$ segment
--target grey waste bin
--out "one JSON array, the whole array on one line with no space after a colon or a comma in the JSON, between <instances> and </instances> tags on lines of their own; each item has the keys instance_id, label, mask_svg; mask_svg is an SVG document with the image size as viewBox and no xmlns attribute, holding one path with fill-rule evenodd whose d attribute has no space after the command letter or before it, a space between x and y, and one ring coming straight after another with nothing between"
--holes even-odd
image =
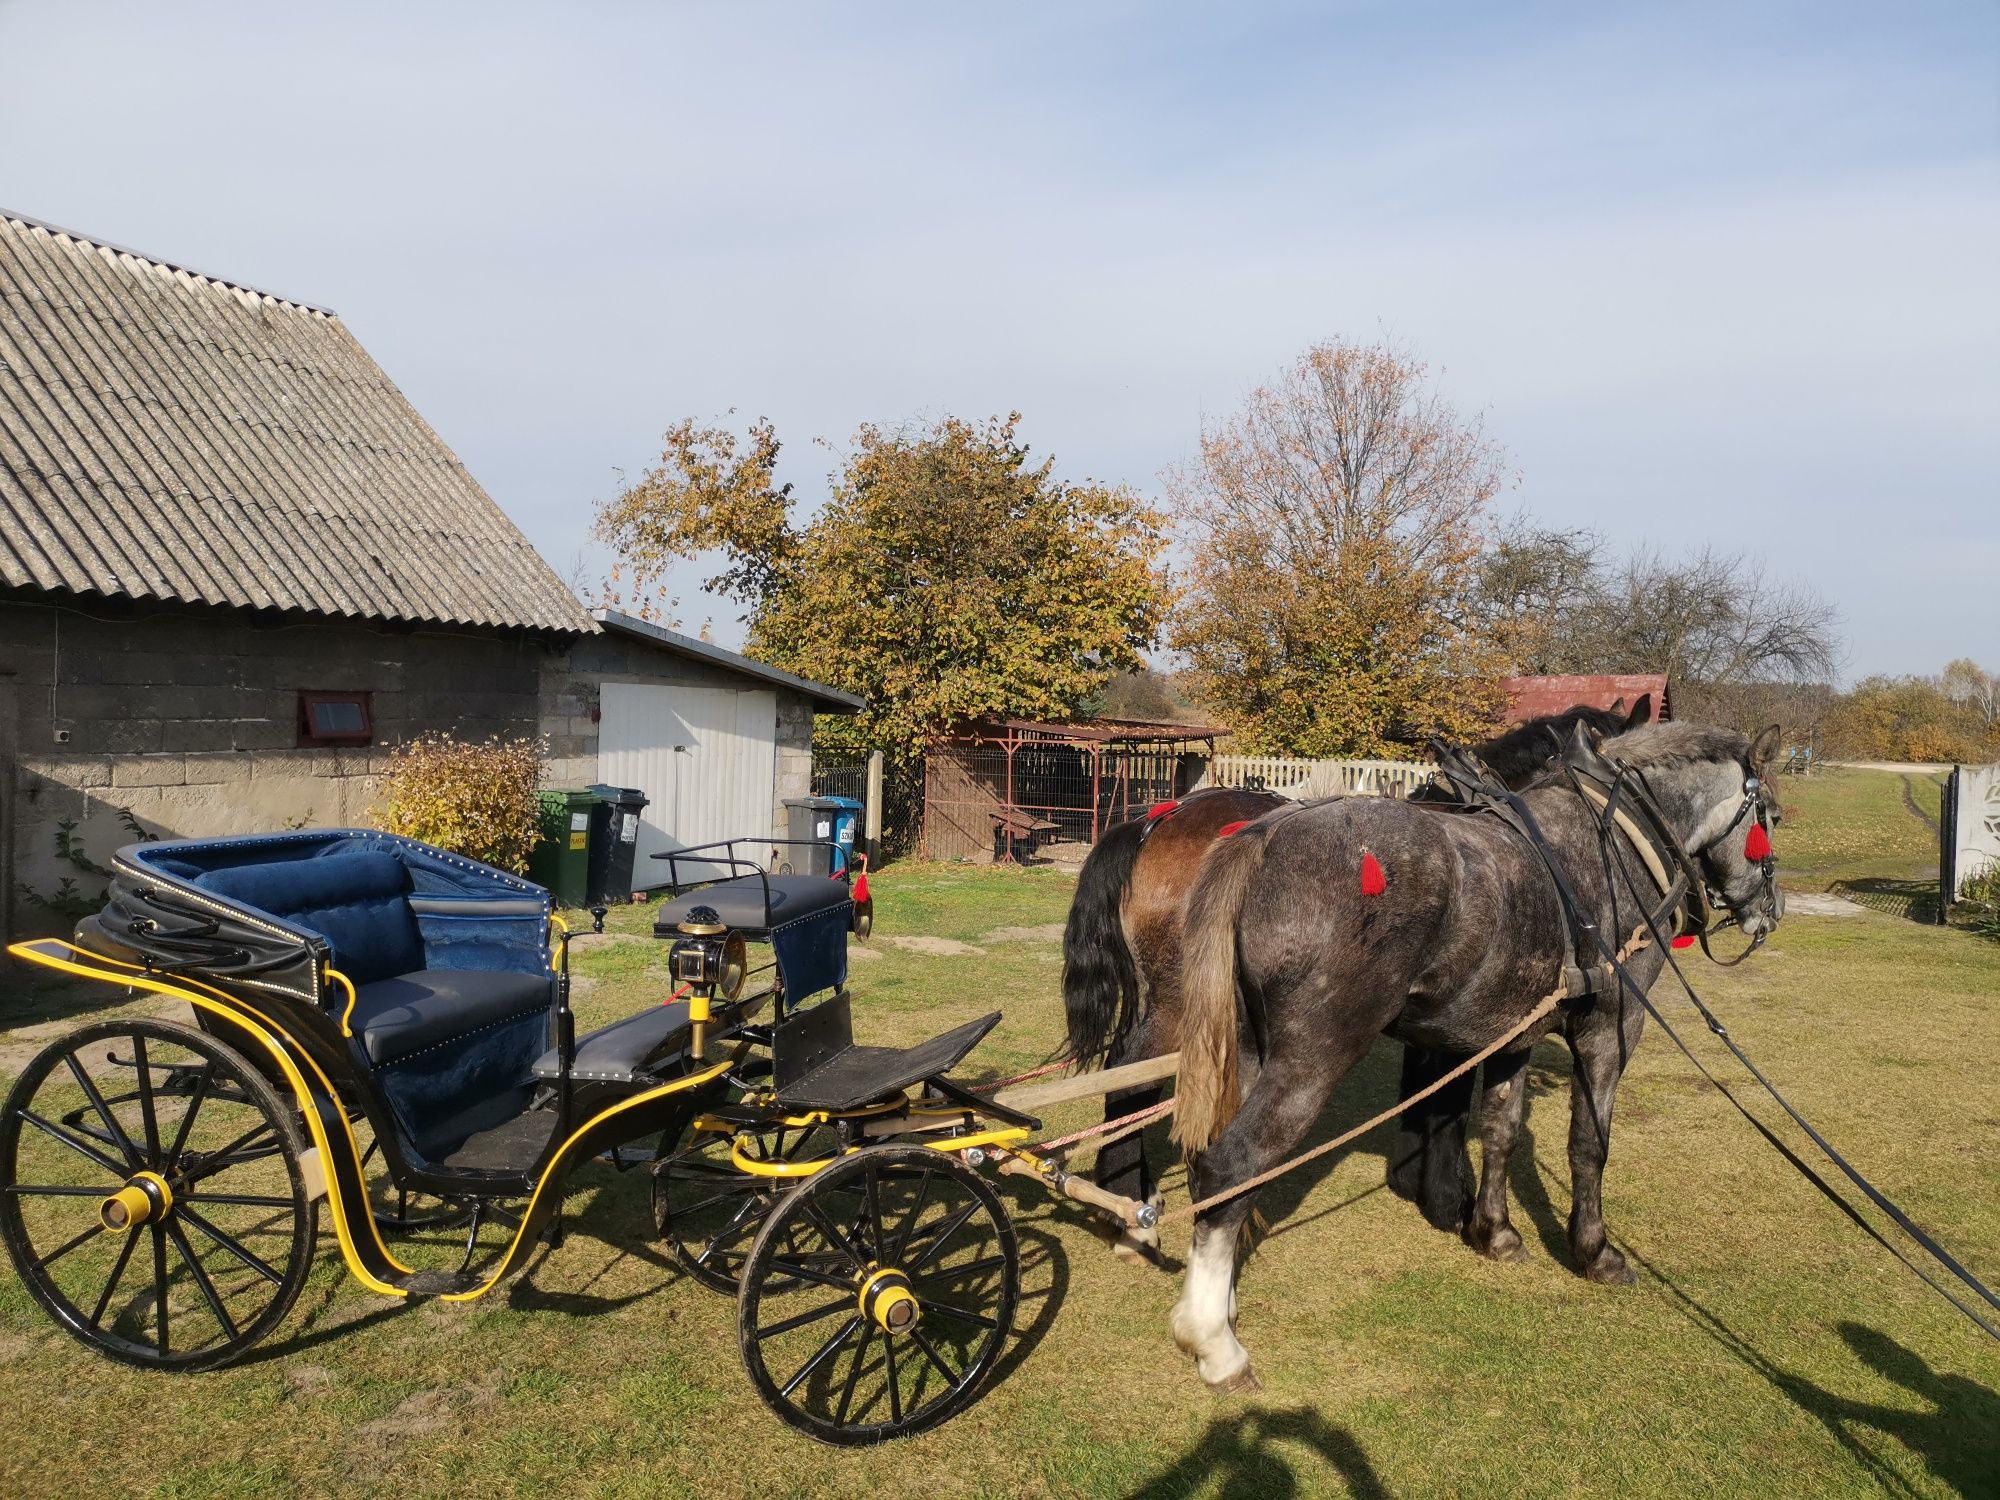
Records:
<instances>
[{"instance_id":1,"label":"grey waste bin","mask_svg":"<svg viewBox=\"0 0 2000 1500\"><path fill-rule=\"evenodd\" d=\"M797 873L831 876L845 867L845 860L836 849L837 829L842 818L852 818L847 808L852 799L821 796L785 800L788 816L787 839L794 841L780 846L779 855L780 868ZM851 850L853 824L850 820L848 827Z\"/></svg>"}]
</instances>

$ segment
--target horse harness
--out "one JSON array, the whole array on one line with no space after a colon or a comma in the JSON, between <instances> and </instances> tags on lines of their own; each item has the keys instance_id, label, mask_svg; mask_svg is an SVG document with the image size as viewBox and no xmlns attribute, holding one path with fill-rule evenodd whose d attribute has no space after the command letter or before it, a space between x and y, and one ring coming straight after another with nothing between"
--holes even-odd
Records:
<instances>
[{"instance_id":1,"label":"horse harness","mask_svg":"<svg viewBox=\"0 0 2000 1500\"><path fill-rule=\"evenodd\" d=\"M1559 748L1558 762L1569 785L1597 815L1599 845L1612 906L1612 929L1622 932L1628 926L1619 913L1618 883L1612 862L1615 840L1623 838L1651 879L1658 894L1639 922L1644 931L1665 932L1679 943L1698 940L1712 959L1709 938L1732 918L1717 918L1706 880L1696 862L1754 812L1759 827L1766 829L1761 864L1765 881L1775 883L1775 862L1769 851L1768 812L1760 779L1747 773L1743 796L1726 825L1690 855L1670 826L1640 772L1593 749L1579 738ZM1468 752L1442 742L1433 742L1440 786L1450 799L1441 805L1462 813L1494 816L1521 837L1538 856L1556 891L1565 935L1564 986L1570 998L1579 999L1618 989L1617 965L1606 961L1595 917L1577 895L1573 883L1520 794L1505 786ZM1719 963L1738 964L1763 941L1758 936L1740 956Z\"/></svg>"}]
</instances>

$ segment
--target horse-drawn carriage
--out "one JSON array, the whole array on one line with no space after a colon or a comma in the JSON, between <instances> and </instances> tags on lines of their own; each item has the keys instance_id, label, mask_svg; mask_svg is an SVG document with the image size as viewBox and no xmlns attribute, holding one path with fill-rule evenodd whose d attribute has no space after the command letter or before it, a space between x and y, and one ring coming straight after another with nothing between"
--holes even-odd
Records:
<instances>
[{"instance_id":1,"label":"horse-drawn carriage","mask_svg":"<svg viewBox=\"0 0 2000 1500\"><path fill-rule=\"evenodd\" d=\"M1019 1257L1007 1210L979 1168L1010 1165L1038 1121L954 1083L948 1075L999 1019L996 1012L906 1049L854 1045L846 985L848 936L868 916L850 877L773 874L726 848L697 861L703 881L656 908L676 987L662 1003L580 1036L570 1007L569 934L541 887L436 848L370 830L338 830L132 845L119 853L107 905L69 940L24 941L8 951L52 970L189 1004L193 1026L148 1017L91 1022L32 1059L0 1112L0 1234L29 1293L63 1329L101 1354L136 1365L202 1370L238 1360L279 1324L307 1278L323 1206L348 1269L387 1297L476 1300L561 1234L563 1197L577 1168L593 1160L653 1168L656 1224L697 1282L736 1294L742 1358L759 1394L788 1424L830 1443L865 1443L935 1426L975 1398L1000 1352L1016 1307ZM398 1256L411 1193L444 1202L422 1222L466 1227L457 1270L415 1269ZM475 1267L483 1227L504 1241ZM1060 1188L1065 1178L1046 1163L1028 1173Z\"/></svg>"}]
</instances>

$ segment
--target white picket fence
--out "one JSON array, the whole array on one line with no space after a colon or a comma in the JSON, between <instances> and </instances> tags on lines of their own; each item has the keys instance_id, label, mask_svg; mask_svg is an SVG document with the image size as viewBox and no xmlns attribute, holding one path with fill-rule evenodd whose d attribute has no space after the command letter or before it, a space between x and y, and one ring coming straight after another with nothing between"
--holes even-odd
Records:
<instances>
[{"instance_id":1,"label":"white picket fence","mask_svg":"<svg viewBox=\"0 0 2000 1500\"><path fill-rule=\"evenodd\" d=\"M1420 762L1362 759L1323 759L1227 755L1212 757L1199 785L1260 788L1296 800L1343 795L1371 795L1403 798L1430 778L1433 766Z\"/></svg>"}]
</instances>

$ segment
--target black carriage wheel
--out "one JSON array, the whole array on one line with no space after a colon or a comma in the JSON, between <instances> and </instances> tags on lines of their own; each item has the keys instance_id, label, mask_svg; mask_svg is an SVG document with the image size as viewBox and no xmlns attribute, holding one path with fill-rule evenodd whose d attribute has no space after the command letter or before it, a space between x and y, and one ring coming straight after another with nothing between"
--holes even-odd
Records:
<instances>
[{"instance_id":1,"label":"black carriage wheel","mask_svg":"<svg viewBox=\"0 0 2000 1500\"><path fill-rule=\"evenodd\" d=\"M793 1188L770 1213L750 1252L739 1296L738 1332L746 1368L762 1399L789 1425L819 1440L844 1447L869 1444L929 1429L975 1401L1011 1330L1019 1283L1018 1247L1009 1214L989 1183L957 1157L925 1147L891 1143L856 1151Z\"/></svg>"},{"instance_id":2,"label":"black carriage wheel","mask_svg":"<svg viewBox=\"0 0 2000 1500\"><path fill-rule=\"evenodd\" d=\"M688 1134L680 1150L656 1164L651 1198L656 1229L689 1275L708 1289L734 1295L752 1242L770 1209L797 1179L760 1177L742 1172L731 1160L732 1136L705 1131ZM831 1127L816 1125L803 1127L775 1126L747 1134L747 1154L760 1161L799 1163L834 1154L838 1141Z\"/></svg>"},{"instance_id":3,"label":"black carriage wheel","mask_svg":"<svg viewBox=\"0 0 2000 1500\"><path fill-rule=\"evenodd\" d=\"M0 1238L29 1294L67 1333L107 1357L134 1365L194 1370L219 1367L240 1358L283 1319L307 1278L317 1230L317 1203L308 1196L298 1114L242 1055L212 1034L160 1020L130 1020L90 1024L48 1046L29 1063L0 1108Z\"/></svg>"}]
</instances>

